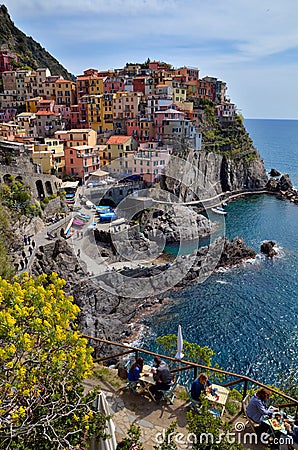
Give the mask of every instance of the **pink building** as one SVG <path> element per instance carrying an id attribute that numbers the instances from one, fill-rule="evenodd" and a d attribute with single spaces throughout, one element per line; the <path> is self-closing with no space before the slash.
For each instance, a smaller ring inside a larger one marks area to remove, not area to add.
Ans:
<path id="1" fill-rule="evenodd" d="M 107 77 L 103 80 L 104 92 L 105 93 L 115 93 L 120 91 L 124 91 L 124 78 L 116 77 Z"/>
<path id="2" fill-rule="evenodd" d="M 184 116 L 184 114 L 183 113 L 172 108 L 168 108 L 170 109 L 156 111 L 153 115 L 154 123 L 155 127 L 156 137 L 157 140 L 161 139 L 161 135 L 162 137 L 164 133 L 163 125 L 164 127 L 165 120 L 183 120 Z"/>
<path id="3" fill-rule="evenodd" d="M 141 143 L 136 153 L 135 152 L 131 161 L 132 166 L 131 171 L 132 174 L 140 174 L 146 182 L 151 183 L 158 182 L 160 178 L 164 171 L 164 169 L 168 162 L 170 157 L 170 152 L 169 148 L 159 148 L 158 143 L 154 142 Z"/>
<path id="4" fill-rule="evenodd" d="M 99 152 L 97 147 L 93 147 L 86 145 L 80 145 L 82 146 L 67 147 L 64 149 L 65 161 L 65 169 L 66 173 L 76 178 L 81 179 L 83 183 L 89 178 L 90 173 L 94 172 L 99 169 L 100 165 Z"/>
<path id="5" fill-rule="evenodd" d="M 5 47 L 7 46 L 3 45 L 1 50 L 0 53 L 0 73 L 7 71 L 10 71 L 15 70 L 13 63 L 14 62 L 18 62 L 18 58 L 16 54 L 12 52 L 7 48 L 6 50 Z"/>

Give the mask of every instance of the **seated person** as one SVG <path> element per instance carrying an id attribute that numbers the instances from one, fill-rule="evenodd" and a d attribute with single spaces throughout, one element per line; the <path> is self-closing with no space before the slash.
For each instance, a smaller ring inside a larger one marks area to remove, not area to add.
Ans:
<path id="1" fill-rule="evenodd" d="M 284 434 L 279 437 L 279 442 L 280 442 L 279 446 L 279 450 L 286 450 L 294 448 L 294 449 L 298 449 L 298 426 L 294 425 L 292 427 L 289 423 L 285 422 L 285 427 L 287 431 L 287 434 Z"/>
<path id="2" fill-rule="evenodd" d="M 136 382 L 139 380 L 141 372 L 142 372 L 144 363 L 144 359 L 142 358 L 138 358 L 132 365 L 128 373 L 128 380 L 131 382 Z"/>
<path id="3" fill-rule="evenodd" d="M 210 393 L 218 398 L 217 394 L 213 391 L 211 382 L 208 378 L 207 374 L 205 373 L 201 373 L 196 380 L 192 383 L 191 390 L 191 398 L 196 401 L 200 401 L 200 397 L 202 393 L 206 394 Z"/>
<path id="4" fill-rule="evenodd" d="M 158 391 L 164 390 L 168 390 L 170 389 L 173 377 L 168 368 L 167 364 L 160 358 L 156 356 L 154 357 L 154 361 L 153 378 L 156 383 L 155 385 L 150 386 L 149 390 L 156 400 L 160 399 L 163 395 Z"/>
<path id="5" fill-rule="evenodd" d="M 260 388 L 254 395 L 251 399 L 247 407 L 246 412 L 247 416 L 253 421 L 258 424 L 262 424 L 261 423 L 265 417 L 271 416 L 274 411 L 278 411 L 278 408 L 271 406 L 267 409 L 266 403 L 270 396 L 270 392 L 264 388 Z"/>
<path id="6" fill-rule="evenodd" d="M 278 411 L 278 408 L 271 406 L 268 408 L 266 404 L 270 396 L 270 391 L 264 388 L 260 388 L 254 395 L 251 399 L 247 407 L 246 412 L 247 417 L 260 426 L 256 428 L 257 435 L 260 436 L 265 433 L 266 434 L 271 433 L 271 428 L 269 424 L 263 421 L 265 419 L 271 416 L 273 412 Z"/>

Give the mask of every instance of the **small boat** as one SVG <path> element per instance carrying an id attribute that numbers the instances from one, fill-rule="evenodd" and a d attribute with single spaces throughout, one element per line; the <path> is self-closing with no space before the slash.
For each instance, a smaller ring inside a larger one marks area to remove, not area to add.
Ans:
<path id="1" fill-rule="evenodd" d="M 228 214 L 227 213 L 223 208 L 219 207 L 214 207 L 216 208 L 211 208 L 211 212 L 212 211 L 217 214 L 224 215 Z"/>
<path id="2" fill-rule="evenodd" d="M 89 219 L 84 218 L 77 214 L 77 215 L 74 216 L 74 219 L 78 220 L 82 222 L 87 223 Z"/>
<path id="3" fill-rule="evenodd" d="M 88 220 L 92 217 L 88 214 L 86 214 L 81 212 L 80 212 L 76 215 L 80 218 L 82 218 L 82 220 Z"/>
<path id="4" fill-rule="evenodd" d="M 104 221 L 110 222 L 115 220 L 119 218 L 118 217 L 113 211 L 105 213 L 100 213 L 100 222 L 106 222 Z"/>
<path id="5" fill-rule="evenodd" d="M 81 227 L 85 225 L 85 222 L 82 221 L 76 218 L 74 218 L 73 221 L 73 225 L 75 225 Z"/>
<path id="6" fill-rule="evenodd" d="M 97 222 L 94 222 L 88 226 L 87 229 L 89 231 L 91 231 L 95 229 L 97 225 Z"/>

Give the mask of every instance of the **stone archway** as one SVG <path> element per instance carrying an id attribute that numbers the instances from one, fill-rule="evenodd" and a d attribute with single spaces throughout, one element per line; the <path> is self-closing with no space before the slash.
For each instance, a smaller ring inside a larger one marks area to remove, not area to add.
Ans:
<path id="1" fill-rule="evenodd" d="M 12 175 L 10 174 L 6 174 L 3 176 L 3 180 L 5 184 L 11 184 L 12 180 Z"/>
<path id="2" fill-rule="evenodd" d="M 46 198 L 45 197 L 45 194 L 42 181 L 41 180 L 37 180 L 36 182 L 36 186 L 39 198 L 42 199 Z"/>
<path id="3" fill-rule="evenodd" d="M 52 195 L 53 193 L 52 186 L 50 181 L 46 181 L 45 183 L 45 187 L 47 195 Z"/>
<path id="4" fill-rule="evenodd" d="M 24 182 L 23 177 L 21 175 L 17 175 L 19 176 L 16 176 L 15 181 L 18 182 Z"/>

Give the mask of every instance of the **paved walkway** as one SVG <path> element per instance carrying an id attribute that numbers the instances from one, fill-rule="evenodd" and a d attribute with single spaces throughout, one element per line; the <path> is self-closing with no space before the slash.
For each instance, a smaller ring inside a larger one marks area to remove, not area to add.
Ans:
<path id="1" fill-rule="evenodd" d="M 141 438 L 145 450 L 152 450 L 158 441 L 162 439 L 165 431 L 173 421 L 177 421 L 178 426 L 174 433 L 182 433 L 182 443 L 180 438 L 178 449 L 188 449 L 188 435 L 186 418 L 186 414 L 189 410 L 187 401 L 175 398 L 173 405 L 163 402 L 158 404 L 153 401 L 148 396 L 141 393 L 134 393 L 127 389 L 119 388 L 114 388 L 107 382 L 94 378 L 90 378 L 85 384 L 86 391 L 96 386 L 100 386 L 102 390 L 106 395 L 116 429 L 116 438 L 118 443 L 127 435 L 127 431 L 131 423 L 134 423 L 141 428 Z M 233 429 L 240 430 L 235 434 L 235 438 L 245 442 L 244 434 L 249 435 L 252 431 L 243 416 L 232 418 L 225 413 L 224 420 L 231 420 Z M 245 438 L 248 443 L 243 446 L 248 450 L 264 450 L 266 446 L 250 444 L 249 439 Z M 125 387 L 125 382 L 117 377 L 115 369 L 111 369 L 116 379 Z M 183 386 L 179 389 L 183 390 Z"/>

